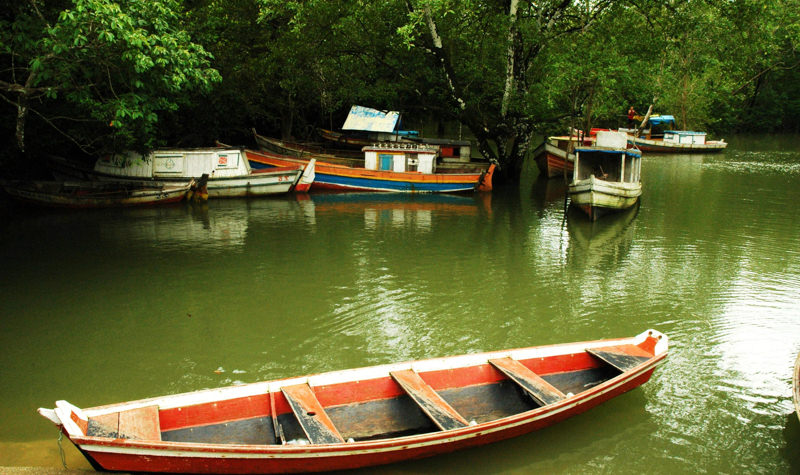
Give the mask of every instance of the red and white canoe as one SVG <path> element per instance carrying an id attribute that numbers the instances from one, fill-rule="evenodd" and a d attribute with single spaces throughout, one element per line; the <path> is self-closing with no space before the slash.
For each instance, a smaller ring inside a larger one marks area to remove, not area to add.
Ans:
<path id="1" fill-rule="evenodd" d="M 425 457 L 506 439 L 536 430 L 587 410 L 648 381 L 655 367 L 667 358 L 668 338 L 653 329 L 634 337 L 498 351 L 362 368 L 181 394 L 84 409 L 59 400 L 54 409 L 39 409 L 40 414 L 57 424 L 97 469 L 119 471 L 197 473 L 281 473 L 349 469 Z"/>

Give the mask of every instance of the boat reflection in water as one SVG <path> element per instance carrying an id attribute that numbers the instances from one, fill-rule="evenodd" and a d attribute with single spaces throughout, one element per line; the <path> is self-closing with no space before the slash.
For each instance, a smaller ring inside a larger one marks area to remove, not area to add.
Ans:
<path id="1" fill-rule="evenodd" d="M 320 217 L 344 217 L 355 214 L 363 216 L 365 229 L 373 229 L 379 226 L 406 227 L 427 231 L 438 217 L 478 216 L 491 214 L 491 194 L 464 196 L 441 194 L 357 193 L 315 193 L 311 194 L 294 194 L 274 198 L 257 200 L 236 199 L 218 200 L 207 203 L 195 203 L 185 206 L 143 208 L 119 210 L 97 223 L 97 216 L 65 215 L 66 225 L 96 227 L 100 239 L 128 246 L 141 247 L 157 246 L 162 251 L 226 250 L 232 247 L 244 247 L 254 225 L 258 234 L 267 230 L 283 229 L 300 224 L 314 230 L 318 225 L 331 226 L 330 222 L 318 223 Z"/>
<path id="2" fill-rule="evenodd" d="M 634 206 L 610 215 L 599 221 L 591 221 L 586 219 L 581 210 L 571 207 L 568 212 L 567 227 L 570 241 L 568 256 L 584 262 L 588 266 L 593 266 L 607 259 L 617 261 L 626 255 L 630 248 L 635 233 L 636 223 L 635 219 L 639 211 L 640 205 L 638 201 Z"/>
<path id="3" fill-rule="evenodd" d="M 466 196 L 443 194 L 417 194 L 377 193 L 310 193 L 307 199 L 310 203 L 316 216 L 329 213 L 346 214 L 363 214 L 366 227 L 374 227 L 378 225 L 405 226 L 410 225 L 420 228 L 429 228 L 435 216 L 475 216 L 491 214 L 491 194 L 484 193 L 471 196 Z M 302 200 L 306 198 L 298 194 L 297 199 Z"/>
<path id="4" fill-rule="evenodd" d="M 233 200 L 217 201 L 210 211 L 208 204 L 198 203 L 186 206 L 129 210 L 122 219 L 106 223 L 100 229 L 101 235 L 111 241 L 131 244 L 156 245 L 163 250 L 196 249 L 221 249 L 244 245 L 248 227 L 248 213 L 243 200 Z"/>
<path id="5" fill-rule="evenodd" d="M 568 186 L 564 179 L 556 179 L 552 180 L 542 175 L 539 175 L 533 185 L 531 195 L 533 202 L 542 206 L 554 202 L 563 202 Z"/>

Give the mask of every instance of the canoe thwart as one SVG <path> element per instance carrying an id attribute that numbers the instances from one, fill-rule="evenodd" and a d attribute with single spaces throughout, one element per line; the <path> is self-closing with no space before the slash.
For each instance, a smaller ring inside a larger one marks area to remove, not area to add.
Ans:
<path id="1" fill-rule="evenodd" d="M 404 370 L 394 371 L 390 373 L 392 377 L 432 421 L 442 430 L 447 430 L 459 428 L 467 426 L 469 423 L 453 408 L 430 386 L 415 372 L 410 370 Z"/>
<path id="2" fill-rule="evenodd" d="M 321 404 L 308 384 L 304 383 L 296 385 L 285 386 L 281 389 L 307 437 L 312 444 L 331 444 L 344 442 L 344 440 L 325 411 Z"/>
<path id="3" fill-rule="evenodd" d="M 560 401 L 567 397 L 560 390 L 553 386 L 521 363 L 508 357 L 503 358 L 491 359 L 488 362 L 520 386 L 535 400 L 541 405 L 549 405 Z"/>
<path id="4" fill-rule="evenodd" d="M 599 348 L 587 349 L 587 352 L 624 373 L 638 366 L 653 357 L 640 348 L 634 345 L 619 345 Z"/>
<path id="5" fill-rule="evenodd" d="M 102 415 L 89 418 L 87 435 L 92 436 L 144 440 L 161 440 L 158 406 L 154 405 Z"/>

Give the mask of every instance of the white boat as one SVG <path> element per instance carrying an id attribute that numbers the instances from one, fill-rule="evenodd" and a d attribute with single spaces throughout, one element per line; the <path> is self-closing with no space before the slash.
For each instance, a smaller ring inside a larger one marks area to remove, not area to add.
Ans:
<path id="1" fill-rule="evenodd" d="M 628 133 L 628 143 L 645 152 L 668 153 L 712 153 L 724 150 L 728 144 L 723 140 L 707 140 L 707 133 L 701 131 L 675 130 L 676 125 L 674 117 L 670 115 L 655 115 L 648 118 L 648 129 L 644 130 L 644 136 L 638 137 L 634 135 L 635 130 L 627 129 L 619 129 Z"/>
<path id="2" fill-rule="evenodd" d="M 576 148 L 575 164 L 571 181 L 567 190 L 571 204 L 583 210 L 594 221 L 607 212 L 626 209 L 636 204 L 642 192 L 641 176 L 641 151 L 627 148 L 627 137 L 625 133 L 613 131 L 598 131 L 595 146 Z"/>
<path id="3" fill-rule="evenodd" d="M 207 189 L 209 197 L 234 197 L 259 196 L 290 192 L 301 179 L 301 175 L 313 176 L 313 162 L 305 167 L 300 165 L 252 171 L 244 151 L 233 148 L 200 148 L 198 149 L 172 149 L 156 150 L 144 156 L 133 153 L 109 156 L 98 160 L 94 166 L 93 175 L 100 180 L 121 180 L 146 181 L 150 180 L 159 182 L 184 181 L 188 178 L 208 175 Z"/>

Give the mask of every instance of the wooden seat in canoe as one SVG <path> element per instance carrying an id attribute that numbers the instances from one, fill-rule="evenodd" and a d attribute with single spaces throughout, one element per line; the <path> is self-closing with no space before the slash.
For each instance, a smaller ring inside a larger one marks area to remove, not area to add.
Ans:
<path id="1" fill-rule="evenodd" d="M 312 444 L 325 444 L 342 443 L 344 440 L 327 414 L 311 388 L 307 383 L 281 387 L 281 389 L 304 432 Z"/>
<path id="2" fill-rule="evenodd" d="M 468 422 L 454 409 L 429 385 L 414 370 L 404 370 L 394 371 L 390 373 L 392 377 L 404 390 L 419 407 L 441 430 L 449 430 L 467 426 Z"/>
<path id="3" fill-rule="evenodd" d="M 89 418 L 88 425 L 88 435 L 93 436 L 110 437 L 124 439 L 153 440 L 161 440 L 158 406 L 153 405 L 144 407 L 101 415 Z"/>
<path id="4" fill-rule="evenodd" d="M 547 382 L 542 377 L 535 373 L 518 361 L 505 356 L 505 358 L 491 359 L 488 362 L 524 389 L 535 401 L 544 406 L 558 402 L 566 397 L 561 391 Z"/>
<path id="5" fill-rule="evenodd" d="M 642 363 L 653 357 L 640 347 L 629 344 L 625 345 L 611 346 L 599 348 L 587 349 L 587 352 L 624 373 L 636 367 Z"/>

